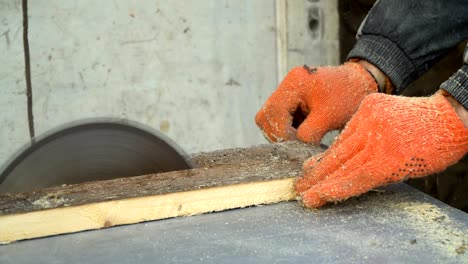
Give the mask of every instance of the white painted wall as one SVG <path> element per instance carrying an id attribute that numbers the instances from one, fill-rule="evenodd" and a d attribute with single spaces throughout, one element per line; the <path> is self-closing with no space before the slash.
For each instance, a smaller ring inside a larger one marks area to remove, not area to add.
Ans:
<path id="1" fill-rule="evenodd" d="M 165 133 L 188 152 L 193 152 L 252 145 L 265 142 L 253 121 L 254 115 L 273 90 L 286 71 L 295 65 L 306 63 L 316 65 L 334 63 L 327 54 L 338 54 L 338 46 L 325 45 L 328 32 L 337 26 L 336 11 L 336 1 L 275 0 L 250 1 L 224 0 L 196 1 L 68 0 L 29 0 L 29 37 L 34 105 L 34 123 L 37 135 L 64 123 L 90 117 L 121 117 L 141 122 Z M 1 111 L 0 119 L 4 125 L 0 128 L 0 161 L 4 161 L 16 148 L 28 141 L 21 17 L 21 0 L 0 0 L 0 33 L 9 31 L 9 43 L 0 35 L 0 45 L 3 55 L 0 70 Z M 308 10 L 312 7 L 323 11 L 321 21 L 333 20 L 320 29 L 320 35 L 308 31 Z M 321 48 L 314 56 L 306 56 L 311 44 Z M 283 46 L 278 44 L 281 36 L 284 40 Z M 288 37 L 288 31 L 295 32 Z"/>

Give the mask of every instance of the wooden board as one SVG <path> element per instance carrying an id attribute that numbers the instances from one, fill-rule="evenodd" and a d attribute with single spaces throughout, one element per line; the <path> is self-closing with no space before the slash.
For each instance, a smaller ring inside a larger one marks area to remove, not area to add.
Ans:
<path id="1" fill-rule="evenodd" d="M 294 199 L 293 186 L 295 179 L 299 174 L 303 161 L 312 155 L 319 153 L 321 149 L 298 143 L 266 145 L 243 149 L 236 149 L 197 154 L 192 157 L 193 162 L 200 168 L 189 170 L 156 174 L 54 187 L 27 193 L 0 195 L 0 242 L 5 243 L 20 240 L 135 223 L 172 217 L 192 215 L 262 204 L 270 204 Z"/>

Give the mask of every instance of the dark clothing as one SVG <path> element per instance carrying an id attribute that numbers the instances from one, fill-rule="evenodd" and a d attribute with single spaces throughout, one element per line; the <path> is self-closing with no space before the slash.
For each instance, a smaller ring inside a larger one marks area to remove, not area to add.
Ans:
<path id="1" fill-rule="evenodd" d="M 448 92 L 468 110 L 468 43 L 465 48 L 464 55 L 464 64 L 456 73 L 451 76 L 448 80 L 441 84 L 441 88 Z"/>
<path id="2" fill-rule="evenodd" d="M 374 5 L 359 29 L 357 43 L 348 55 L 348 59 L 353 58 L 359 58 L 367 60 L 385 73 L 395 86 L 397 94 L 428 70 L 439 59 L 451 49 L 461 42 L 468 39 L 468 0 L 423 0 L 419 1 L 413 0 L 379 0 Z M 440 87 L 448 92 L 468 109 L 468 48 L 465 48 L 464 61 L 465 65 L 448 80 Z"/>

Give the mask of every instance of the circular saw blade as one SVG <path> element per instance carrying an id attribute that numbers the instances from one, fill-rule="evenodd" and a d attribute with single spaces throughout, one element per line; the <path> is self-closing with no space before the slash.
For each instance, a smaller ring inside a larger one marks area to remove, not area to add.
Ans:
<path id="1" fill-rule="evenodd" d="M 159 132 L 137 123 L 118 119 L 94 119 L 65 125 L 46 134 L 24 148 L 7 163 L 0 172 L 0 193 L 13 193 L 30 191 L 42 188 L 64 184 L 71 184 L 154 173 L 188 169 L 192 167 L 187 155 L 174 143 Z"/>

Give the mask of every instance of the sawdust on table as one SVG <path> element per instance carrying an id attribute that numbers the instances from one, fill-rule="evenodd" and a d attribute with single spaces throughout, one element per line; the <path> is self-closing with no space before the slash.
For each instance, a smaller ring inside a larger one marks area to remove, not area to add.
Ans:
<path id="1" fill-rule="evenodd" d="M 444 252 L 450 255 L 464 255 L 466 250 L 468 249 L 468 235 L 465 228 L 457 225 L 450 217 L 450 216 L 441 211 L 438 207 L 432 204 L 423 202 L 401 202 L 393 205 L 407 214 L 408 219 L 407 224 L 420 234 L 416 241 L 431 241 L 430 245 L 440 252 Z"/>

